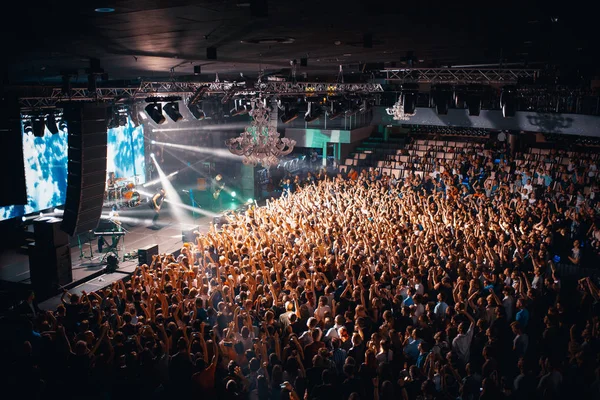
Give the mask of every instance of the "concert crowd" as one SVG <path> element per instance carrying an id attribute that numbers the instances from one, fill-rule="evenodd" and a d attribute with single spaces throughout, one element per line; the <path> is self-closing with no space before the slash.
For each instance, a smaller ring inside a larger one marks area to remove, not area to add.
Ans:
<path id="1" fill-rule="evenodd" d="M 521 399 L 600 398 L 599 285 L 592 273 L 597 265 L 600 236 L 597 169 L 593 161 L 578 158 L 564 172 L 517 168 L 508 161 L 498 164 L 472 147 L 441 171 L 422 178 L 412 174 L 403 179 L 367 169 L 329 176 L 323 171 L 283 181 L 283 196 L 230 218 L 229 223 L 199 236 L 196 243 L 183 245 L 180 257 L 161 255 L 137 269 L 131 279 L 92 293 L 65 294 L 59 309 L 42 311 L 31 305 L 26 326 L 13 342 L 5 343 L 5 387 L 25 398 L 88 398 L 109 399 L 154 398 L 286 400 L 491 399 Z M 593 188 L 584 195 L 584 185 Z"/>

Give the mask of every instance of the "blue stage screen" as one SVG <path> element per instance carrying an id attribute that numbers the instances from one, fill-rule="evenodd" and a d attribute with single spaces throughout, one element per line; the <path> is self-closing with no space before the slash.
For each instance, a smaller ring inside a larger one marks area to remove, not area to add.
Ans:
<path id="1" fill-rule="evenodd" d="M 0 207 L 0 220 L 14 218 L 63 205 L 66 197 L 68 161 L 68 148 L 67 129 L 61 130 L 56 134 L 52 135 L 46 127 L 44 137 L 36 137 L 32 134 L 25 134 L 22 123 L 23 151 L 27 193 L 27 205 Z"/>
<path id="2" fill-rule="evenodd" d="M 142 125 L 135 127 L 129 117 L 126 125 L 115 128 L 108 129 L 107 142 L 107 173 L 114 172 L 117 178 L 124 178 L 138 184 L 142 184 L 146 182 L 145 175 L 144 136 Z"/>

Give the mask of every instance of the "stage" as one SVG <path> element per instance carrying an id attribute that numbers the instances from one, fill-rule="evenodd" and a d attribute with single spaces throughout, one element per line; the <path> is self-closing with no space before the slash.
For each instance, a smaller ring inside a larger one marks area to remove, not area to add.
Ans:
<path id="1" fill-rule="evenodd" d="M 160 253 L 174 253 L 182 247 L 182 230 L 197 229 L 201 232 L 207 232 L 213 219 L 211 215 L 202 215 L 188 216 L 184 224 L 180 223 L 168 210 L 161 214 L 157 227 L 153 227 L 151 219 L 152 211 L 144 205 L 139 207 L 123 210 L 120 214 L 126 219 L 134 217 L 140 221 L 134 224 L 130 223 L 123 223 L 123 227 L 128 231 L 121 238 L 117 247 L 119 258 L 118 269 L 112 273 L 105 273 L 106 263 L 101 261 L 108 251 L 106 242 L 101 253 L 98 247 L 98 239 L 91 234 L 89 236 L 90 240 L 85 240 L 81 243 L 74 237 L 71 243 L 71 256 L 73 281 L 63 287 L 73 293 L 90 292 L 107 286 L 121 279 L 128 279 L 138 264 L 137 249 L 156 244 Z M 29 256 L 15 250 L 1 252 L 0 257 L 0 286 L 5 291 L 16 293 L 24 293 L 32 288 L 29 273 Z M 60 302 L 61 292 L 56 295 L 41 302 L 39 306 L 43 309 L 54 309 Z M 111 243 L 111 237 L 107 237 L 106 241 Z M 134 253 L 134 257 L 123 257 Z"/>

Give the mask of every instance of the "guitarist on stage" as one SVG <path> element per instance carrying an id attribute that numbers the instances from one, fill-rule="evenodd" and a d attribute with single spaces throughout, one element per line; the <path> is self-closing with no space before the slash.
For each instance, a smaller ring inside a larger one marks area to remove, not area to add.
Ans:
<path id="1" fill-rule="evenodd" d="M 157 222 L 159 218 L 161 206 L 166 196 L 166 193 L 164 189 L 160 189 L 160 191 L 153 196 L 150 203 L 151 208 L 153 208 L 155 214 L 153 218 L 153 227 L 157 229 Z"/>
<path id="2" fill-rule="evenodd" d="M 212 186 L 213 196 L 214 200 L 213 205 L 214 211 L 220 212 L 222 207 L 222 202 L 220 198 L 220 194 L 223 189 L 224 189 L 225 185 L 224 186 L 223 178 L 221 174 L 219 174 L 213 179 Z"/>

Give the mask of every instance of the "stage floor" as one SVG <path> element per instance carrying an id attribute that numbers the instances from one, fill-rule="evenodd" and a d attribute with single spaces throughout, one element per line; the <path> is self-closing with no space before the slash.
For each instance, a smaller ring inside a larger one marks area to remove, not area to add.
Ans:
<path id="1" fill-rule="evenodd" d="M 211 216 L 188 217 L 185 224 L 180 223 L 171 214 L 161 215 L 157 228 L 152 227 L 151 220 L 144 215 L 143 219 L 139 213 L 147 214 L 144 210 L 131 209 L 123 212 L 122 215 L 136 215 L 141 221 L 135 225 L 123 224 L 127 231 L 118 244 L 119 264 L 115 273 L 105 273 L 106 264 L 101 262 L 108 247 L 104 243 L 103 252 L 99 252 L 97 237 L 83 243 L 80 248 L 75 239 L 75 245 L 71 247 L 71 254 L 73 281 L 63 287 L 73 293 L 90 292 L 107 286 L 114 282 L 129 276 L 138 264 L 137 256 L 124 259 L 125 254 L 137 253 L 138 249 L 157 244 L 160 253 L 172 253 L 180 249 L 182 245 L 182 230 L 197 229 L 201 232 L 208 232 L 212 220 Z M 5 287 L 21 292 L 31 288 L 28 255 L 13 250 L 1 252 L 0 257 L 0 279 Z M 60 294 L 39 303 L 43 309 L 54 309 L 60 302 Z M 112 241 L 108 236 L 107 241 Z"/>

